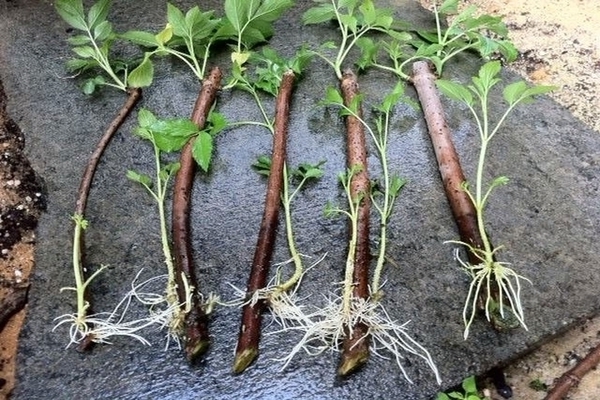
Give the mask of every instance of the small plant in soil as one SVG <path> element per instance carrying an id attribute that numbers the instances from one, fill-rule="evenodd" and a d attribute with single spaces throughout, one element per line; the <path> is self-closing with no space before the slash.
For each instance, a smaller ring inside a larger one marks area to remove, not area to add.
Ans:
<path id="1" fill-rule="evenodd" d="M 111 52 L 112 45 L 117 36 L 108 20 L 110 1 L 101 0 L 94 4 L 86 14 L 81 0 L 59 0 L 55 6 L 58 13 L 71 27 L 83 33 L 69 38 L 69 42 L 73 47 L 73 51 L 78 57 L 68 61 L 67 68 L 74 72 L 101 72 L 101 74 L 86 80 L 83 86 L 84 93 L 92 94 L 98 86 L 109 86 L 128 92 L 128 98 L 101 138 L 89 160 L 81 180 L 75 212 L 72 218 L 74 222 L 73 247 L 73 267 L 76 286 L 71 289 L 77 293 L 77 312 L 72 315 L 61 316 L 58 325 L 68 322 L 72 323 L 70 331 L 70 343 L 79 343 L 81 350 L 88 348 L 92 342 L 103 341 L 121 330 L 114 329 L 114 324 L 102 320 L 97 315 L 90 319 L 91 306 L 88 288 L 93 279 L 107 267 L 103 266 L 87 278 L 84 256 L 84 232 L 88 225 L 85 214 L 89 191 L 98 163 L 105 149 L 114 135 L 141 97 L 141 87 L 149 86 L 152 81 L 152 68 L 145 60 L 129 73 L 129 63 L 114 59 Z"/>
<path id="2" fill-rule="evenodd" d="M 496 135 L 508 116 L 518 104 L 531 101 L 534 96 L 546 93 L 555 88 L 547 86 L 528 87 L 522 80 L 506 86 L 503 91 L 503 97 L 508 105 L 505 111 L 495 123 L 490 122 L 489 107 L 491 89 L 502 80 L 497 77 L 501 69 L 500 62 L 492 61 L 481 67 L 478 76 L 472 78 L 472 85 L 464 86 L 454 82 L 438 79 L 437 85 L 441 92 L 452 99 L 464 103 L 468 108 L 476 122 L 479 133 L 480 145 L 474 188 L 466 181 L 462 183 L 462 187 L 475 207 L 478 232 L 481 238 L 483 247 L 478 247 L 463 241 L 452 241 L 464 246 L 480 260 L 476 263 L 459 261 L 471 279 L 463 314 L 466 339 L 476 313 L 481 291 L 485 292 L 484 307 L 486 317 L 490 322 L 493 315 L 499 315 L 501 320 L 505 320 L 505 312 L 507 307 L 521 326 L 527 329 L 521 301 L 521 280 L 530 281 L 517 273 L 509 267 L 509 263 L 496 261 L 496 257 L 502 246 L 492 247 L 486 229 L 484 211 L 492 193 L 498 187 L 509 182 L 506 176 L 498 176 L 488 183 L 484 182 L 484 173 L 490 142 Z M 495 285 L 498 294 L 492 295 L 492 289 Z"/>

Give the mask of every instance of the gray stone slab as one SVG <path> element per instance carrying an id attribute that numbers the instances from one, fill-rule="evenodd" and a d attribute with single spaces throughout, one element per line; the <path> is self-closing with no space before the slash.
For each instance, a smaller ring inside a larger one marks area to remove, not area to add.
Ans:
<path id="1" fill-rule="evenodd" d="M 53 398 L 128 399 L 222 398 L 429 399 L 439 388 L 425 366 L 418 362 L 406 363 L 414 384 L 407 384 L 391 360 L 371 359 L 364 370 L 344 382 L 335 379 L 338 354 L 328 353 L 316 358 L 300 356 L 283 372 L 270 359 L 283 355 L 297 337 L 264 337 L 261 358 L 241 377 L 230 373 L 240 309 L 220 309 L 210 325 L 214 343 L 201 366 L 189 367 L 177 349 L 164 350 L 161 331 L 150 335 L 153 347 L 119 339 L 111 346 L 98 346 L 87 356 L 66 348 L 66 329 L 52 330 L 55 316 L 73 311 L 73 297 L 58 290 L 72 284 L 70 261 L 71 221 L 81 171 L 99 136 L 124 99 L 122 94 L 107 90 L 90 99 L 78 91 L 79 80 L 67 78 L 63 63 L 69 56 L 66 28 L 47 1 L 0 2 L 0 72 L 9 100 L 9 112 L 26 133 L 28 155 L 37 171 L 45 178 L 49 206 L 39 225 L 35 273 L 30 294 L 29 312 L 20 343 L 16 399 Z M 384 303 L 394 319 L 411 322 L 409 331 L 432 352 L 444 381 L 442 388 L 454 385 L 467 375 L 483 373 L 520 355 L 582 317 L 597 313 L 600 264 L 599 226 L 600 138 L 552 100 L 546 97 L 516 110 L 500 133 L 489 158 L 490 171 L 511 177 L 511 184 L 498 190 L 488 207 L 488 216 L 493 242 L 507 246 L 502 258 L 536 283 L 522 292 L 530 331 L 495 332 L 479 318 L 467 343 L 462 338 L 461 310 L 468 282 L 452 258 L 452 247 L 442 242 L 458 238 L 439 179 L 422 115 L 408 106 L 397 106 L 390 146 L 391 167 L 409 180 L 390 222 L 390 258 L 396 262 L 386 270 L 388 296 Z M 218 139 L 214 171 L 207 177 L 198 178 L 194 188 L 193 239 L 202 291 L 232 296 L 229 284 L 244 287 L 262 212 L 265 182 L 248 168 L 255 158 L 270 151 L 270 136 L 258 128 L 231 129 Z M 93 284 L 94 302 L 109 309 L 129 287 L 128 283 L 142 266 L 147 277 L 160 274 L 163 269 L 153 204 L 145 193 L 124 178 L 126 169 L 152 170 L 151 150 L 130 134 L 135 121 L 129 120 L 110 146 L 97 173 L 88 209 L 91 227 L 87 236 L 89 262 L 114 266 Z M 319 303 L 317 293 L 332 290 L 331 283 L 341 279 L 346 239 L 346 221 L 324 219 L 321 212 L 327 200 L 341 199 L 335 175 L 344 169 L 343 125 L 334 114 L 315 105 L 326 86 L 337 84 L 332 73 L 316 61 L 295 93 L 289 147 L 291 164 L 327 160 L 325 177 L 297 200 L 295 211 L 299 247 L 304 254 L 327 257 L 304 283 L 301 294 Z M 143 105 L 164 116 L 189 116 L 199 84 L 177 63 L 163 63 L 157 69 L 156 84 L 145 91 Z M 302 43 L 314 44 L 335 33 L 326 27 L 300 29 L 297 18 L 309 3 L 304 1 L 278 24 L 273 46 L 288 54 Z M 111 17 L 118 29 L 159 27 L 164 19 L 164 2 L 116 2 Z M 469 175 L 476 157 L 474 125 L 465 109 L 447 102 L 447 115 Z M 218 106 L 230 119 L 257 118 L 246 96 L 223 92 Z M 360 77 L 367 99 L 376 98 L 394 83 L 392 78 L 373 73 Z M 479 62 L 471 56 L 458 59 L 446 72 L 462 82 L 477 71 Z M 432 18 L 412 1 L 404 1 L 396 12 L 407 20 L 430 23 Z M 275 259 L 286 259 L 284 242 L 280 239 Z M 497 95 L 493 116 L 503 108 Z M 502 73 L 508 82 L 517 78 L 512 73 Z M 177 2 L 186 9 L 191 2 Z"/>

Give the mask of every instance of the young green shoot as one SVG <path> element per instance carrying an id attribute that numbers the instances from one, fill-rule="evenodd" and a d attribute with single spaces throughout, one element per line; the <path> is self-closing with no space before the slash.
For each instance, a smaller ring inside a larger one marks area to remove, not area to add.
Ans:
<path id="1" fill-rule="evenodd" d="M 167 23 L 162 30 L 156 34 L 144 31 L 134 30 L 123 33 L 120 37 L 150 50 L 146 52 L 144 59 L 151 65 L 151 57 L 156 55 L 161 56 L 172 55 L 187 65 L 197 78 L 202 81 L 206 75 L 207 64 L 213 44 L 218 40 L 223 39 L 216 34 L 223 24 L 222 19 L 215 17 L 213 11 L 202 12 L 197 5 L 193 7 L 185 13 L 172 4 L 167 3 Z"/>
<path id="2" fill-rule="evenodd" d="M 458 14 L 458 0 L 445 0 L 439 6 L 437 1 L 433 1 L 433 10 L 436 22 L 436 30 L 419 30 L 415 31 L 417 38 L 407 33 L 402 34 L 390 35 L 389 39 L 378 42 L 366 41 L 362 43 L 363 55 L 358 64 L 359 68 L 363 69 L 373 66 L 393 73 L 403 80 L 410 81 L 412 76 L 405 69 L 417 60 L 429 60 L 435 67 L 437 75 L 441 75 L 444 67 L 447 62 L 459 54 L 466 51 L 476 51 L 483 59 L 488 59 L 495 54 L 500 53 L 507 62 L 515 61 L 518 53 L 513 44 L 507 39 L 508 31 L 501 18 L 487 15 L 475 16 L 476 6 L 470 6 Z M 391 65 L 378 62 L 380 48 L 391 61 Z M 445 29 L 442 25 L 442 18 L 448 19 L 449 24 Z"/>
<path id="3" fill-rule="evenodd" d="M 139 126 L 135 131 L 136 135 L 152 144 L 154 154 L 155 174 L 154 178 L 131 170 L 127 172 L 127 178 L 142 185 L 156 202 L 160 224 L 160 235 L 164 260 L 167 270 L 167 283 L 164 295 L 168 308 L 172 311 L 167 323 L 171 336 L 175 338 L 180 337 L 184 329 L 185 315 L 191 310 L 191 298 L 194 288 L 190 286 L 184 273 L 180 278 L 176 276 L 168 233 L 165 205 L 170 180 L 176 173 L 179 168 L 179 163 L 163 163 L 162 154 L 178 151 L 186 144 L 191 137 L 197 137 L 198 146 L 194 146 L 193 155 L 197 163 L 203 168 L 208 169 L 212 155 L 212 138 L 224 128 L 223 118 L 217 113 L 210 114 L 208 127 L 201 131 L 191 120 L 182 118 L 178 119 L 160 120 L 149 111 L 144 109 L 139 112 L 138 117 Z M 179 302 L 177 282 L 178 278 L 182 282 L 185 293 L 185 301 Z"/>
<path id="4" fill-rule="evenodd" d="M 307 25 L 324 23 L 333 20 L 337 22 L 341 35 L 340 43 L 325 42 L 315 54 L 333 68 L 338 79 L 342 79 L 343 71 L 343 65 L 353 48 L 358 47 L 363 50 L 369 47 L 374 42 L 365 34 L 378 32 L 387 34 L 400 39 L 406 38 L 405 34 L 393 30 L 394 21 L 392 14 L 392 10 L 375 8 L 373 0 L 315 0 L 319 5 L 306 11 L 303 16 L 303 23 Z"/>
<path id="5" fill-rule="evenodd" d="M 104 75 L 98 75 L 85 81 L 82 90 L 87 94 L 92 94 L 97 87 L 110 86 L 126 92 L 131 87 L 139 88 L 148 86 L 152 83 L 153 68 L 146 56 L 133 70 L 129 71 L 129 63 L 122 60 L 114 59 L 111 53 L 111 48 L 118 34 L 113 31 L 112 25 L 107 19 L 110 7 L 111 0 L 100 0 L 90 7 L 89 12 L 85 13 L 82 0 L 58 0 L 55 5 L 56 10 L 63 19 L 73 28 L 83 33 L 69 38 L 68 42 L 75 47 L 71 48 L 78 57 L 68 61 L 67 66 L 70 71 L 77 72 L 99 69 L 107 75 L 108 81 Z"/>
<path id="6" fill-rule="evenodd" d="M 472 78 L 472 84 L 466 87 L 454 82 L 438 79 L 437 85 L 441 92 L 452 99 L 464 103 L 472 114 L 478 128 L 480 144 L 474 189 L 466 181 L 461 185 L 475 207 L 478 230 L 482 240 L 483 247 L 479 248 L 461 241 L 451 241 L 463 245 L 479 259 L 481 263 L 475 264 L 459 261 L 472 279 L 463 311 L 463 318 L 465 325 L 464 339 L 468 338 L 469 330 L 477 312 L 477 304 L 482 294 L 486 318 L 490 321 L 505 319 L 505 309 L 508 307 L 513 316 L 523 328 L 527 329 L 521 301 L 521 280 L 530 281 L 509 267 L 509 263 L 496 261 L 496 256 L 502 246 L 492 247 L 486 229 L 484 212 L 490 196 L 496 188 L 507 183 L 509 178 L 502 176 L 497 177 L 488 183 L 484 182 L 484 171 L 490 143 L 515 107 L 520 104 L 530 102 L 534 96 L 546 93 L 555 88 L 547 86 L 528 87 L 522 80 L 506 86 L 503 91 L 503 97 L 508 106 L 500 118 L 494 124 L 490 120 L 489 111 L 490 93 L 492 88 L 502 80 L 497 77 L 501 69 L 500 61 L 491 61 L 482 66 L 477 76 Z M 492 289 L 496 284 L 498 293 L 494 296 Z"/>

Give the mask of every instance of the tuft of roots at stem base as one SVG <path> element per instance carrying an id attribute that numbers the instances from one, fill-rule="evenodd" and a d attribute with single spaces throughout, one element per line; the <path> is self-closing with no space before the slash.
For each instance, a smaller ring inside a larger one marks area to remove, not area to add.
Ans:
<path id="1" fill-rule="evenodd" d="M 124 337 L 132 338 L 146 345 L 150 345 L 149 341 L 142 335 L 142 331 L 151 327 L 162 329 L 168 327 L 165 350 L 169 347 L 171 339 L 180 347 L 180 336 L 176 327 L 180 325 L 178 321 L 182 318 L 178 316 L 187 310 L 186 303 L 180 304 L 169 302 L 166 295 L 147 291 L 146 288 L 155 282 L 167 278 L 167 274 L 154 277 L 140 283 L 136 283 L 143 270 L 140 270 L 131 284 L 131 289 L 111 312 L 99 313 L 82 317 L 75 313 L 62 315 L 56 318 L 57 322 L 52 331 L 63 325 L 70 324 L 69 335 L 70 340 L 66 347 L 88 340 L 97 343 L 112 344 L 113 338 Z M 149 307 L 149 315 L 145 317 L 128 321 L 126 317 L 134 301 Z M 211 294 L 206 303 L 208 309 L 212 309 L 212 305 L 219 300 Z"/>
<path id="2" fill-rule="evenodd" d="M 383 359 L 394 359 L 406 380 L 413 383 L 403 365 L 406 356 L 411 355 L 421 358 L 432 371 L 438 384 L 441 380 L 438 370 L 429 352 L 409 335 L 407 328 L 408 322 L 401 324 L 392 319 L 380 302 L 370 299 L 352 298 L 349 312 L 344 311 L 343 300 L 342 296 L 332 294 L 327 299 L 327 304 L 309 314 L 299 323 L 293 326 L 285 326 L 271 334 L 287 333 L 291 331 L 300 331 L 303 336 L 286 357 L 276 360 L 283 363 L 282 369 L 285 369 L 296 355 L 302 351 L 313 357 L 326 351 L 340 351 L 339 346 L 346 335 L 352 335 L 352 327 L 362 324 L 369 326 L 368 334 L 370 338 L 370 351 L 376 356 Z"/>
<path id="3" fill-rule="evenodd" d="M 512 269 L 507 266 L 511 263 L 494 261 L 492 257 L 482 257 L 482 262 L 476 265 L 472 265 L 460 259 L 459 249 L 455 249 L 455 258 L 470 277 L 471 281 L 463 311 L 463 320 L 465 325 L 464 340 L 468 338 L 470 328 L 478 310 L 478 305 L 484 289 L 482 304 L 487 321 L 494 322 L 491 320 L 509 321 L 504 311 L 507 307 L 520 326 L 527 330 L 521 299 L 521 280 L 532 283 L 528 278 L 518 274 Z M 466 246 L 475 252 L 478 250 L 462 242 L 450 241 Z M 496 253 L 500 248 L 492 250 L 492 254 Z M 497 288 L 497 293 L 492 289 L 493 285 Z"/>

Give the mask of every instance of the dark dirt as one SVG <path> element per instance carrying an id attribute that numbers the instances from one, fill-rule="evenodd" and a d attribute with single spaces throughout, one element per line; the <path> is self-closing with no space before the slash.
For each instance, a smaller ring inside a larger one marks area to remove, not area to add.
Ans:
<path id="1" fill-rule="evenodd" d="M 26 303 L 29 284 L 28 278 L 33 265 L 34 230 L 41 212 L 46 208 L 43 183 L 31 166 L 24 152 L 25 142 L 23 133 L 15 122 L 6 113 L 6 96 L 0 79 L 0 249 L 0 344 L 0 397 L 8 396 L 14 385 L 14 361 L 20 322 L 23 317 L 23 309 Z"/>

